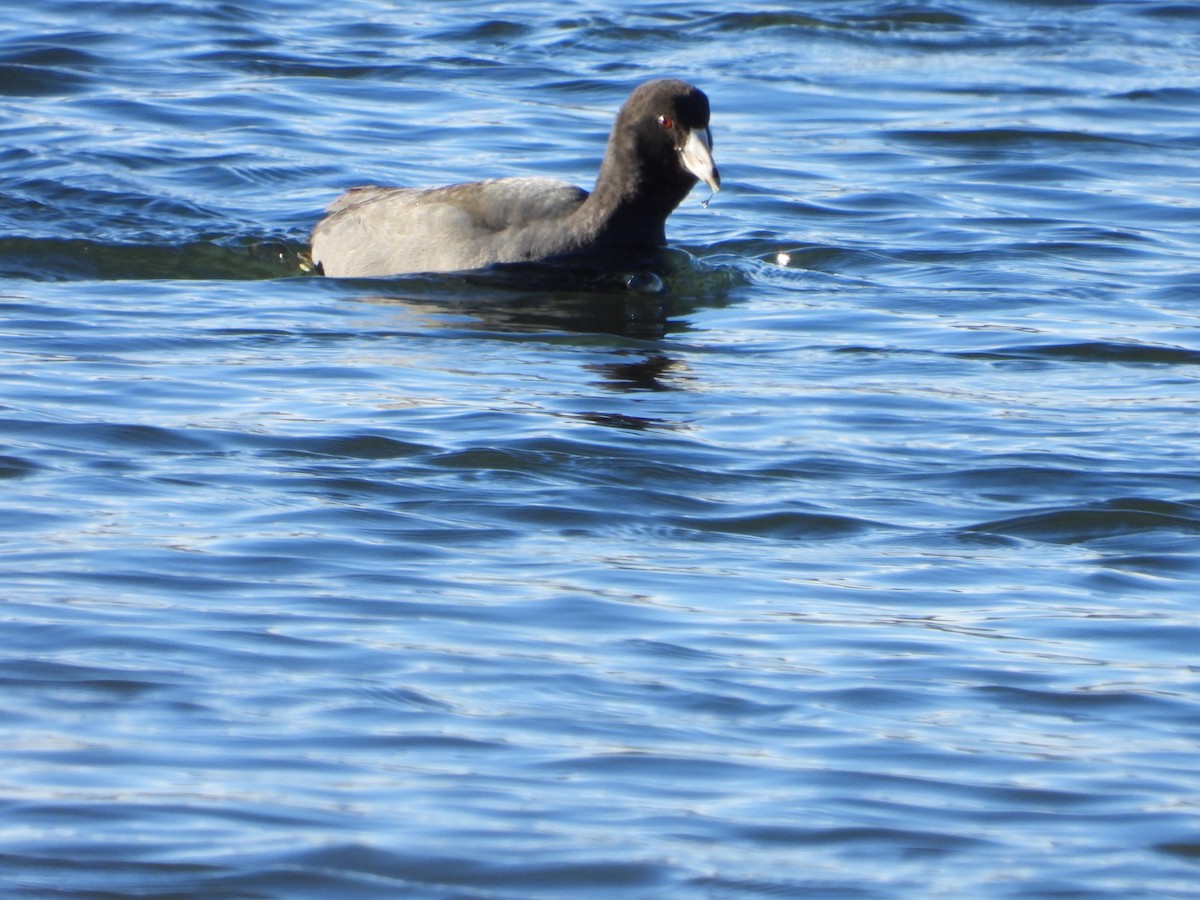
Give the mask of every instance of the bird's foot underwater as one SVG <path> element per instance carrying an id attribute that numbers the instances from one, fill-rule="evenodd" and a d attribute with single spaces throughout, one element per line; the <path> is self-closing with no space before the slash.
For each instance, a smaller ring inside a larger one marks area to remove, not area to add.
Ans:
<path id="1" fill-rule="evenodd" d="M 656 273 L 649 271 L 630 273 L 624 277 L 624 285 L 628 290 L 645 295 L 659 295 L 665 293 L 667 287 L 665 281 Z"/>

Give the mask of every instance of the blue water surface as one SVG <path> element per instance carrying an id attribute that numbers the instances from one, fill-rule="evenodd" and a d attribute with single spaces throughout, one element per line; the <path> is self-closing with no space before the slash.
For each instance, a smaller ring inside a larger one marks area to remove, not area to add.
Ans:
<path id="1" fill-rule="evenodd" d="M 0 892 L 11 897 L 1200 897 L 1200 417 L 1200 10 L 1155 0 L 747 3 L 452 3 L 38 0 L 0 12 Z M 338 281 L 304 273 L 307 233 L 339 191 L 360 183 L 423 185 L 505 175 L 549 175 L 591 186 L 614 112 L 634 84 L 666 74 L 690 79 L 710 94 L 722 192 L 695 191 L 667 224 L 673 248 L 653 270 L 595 275 L 532 271 Z"/>

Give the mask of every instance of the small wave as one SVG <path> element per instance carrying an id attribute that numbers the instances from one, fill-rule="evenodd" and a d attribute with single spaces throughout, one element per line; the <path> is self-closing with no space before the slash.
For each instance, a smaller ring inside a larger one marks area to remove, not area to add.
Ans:
<path id="1" fill-rule="evenodd" d="M 183 430 L 143 424 L 99 422 L 95 423 L 81 422 L 67 423 L 12 419 L 0 419 L 0 425 L 6 434 L 32 440 L 50 447 L 80 449 L 92 451 L 102 450 L 147 453 L 207 452 L 214 449 L 214 445 L 196 430 Z M 16 475 L 27 474 L 33 470 L 23 471 L 17 468 Z"/>
<path id="2" fill-rule="evenodd" d="M 34 461 L 20 457 L 8 455 L 0 455 L 0 480 L 20 478 L 28 476 L 41 470 L 41 466 Z"/>
<path id="3" fill-rule="evenodd" d="M 657 863 L 601 857 L 534 861 L 496 861 L 464 855 L 449 857 L 355 844 L 342 844 L 302 850 L 288 858 L 281 858 L 276 862 L 284 871 L 337 880 L 337 886 L 343 889 L 353 886 L 360 877 L 367 876 L 371 885 L 411 890 L 433 885 L 441 892 L 449 888 L 482 888 L 492 895 L 499 890 L 544 892 L 548 887 L 563 892 L 595 889 L 595 885 L 604 885 L 608 890 L 637 889 L 648 891 L 661 885 L 668 871 Z"/>
<path id="4" fill-rule="evenodd" d="M 963 15 L 945 10 L 923 9 L 904 9 L 893 7 L 874 14 L 822 18 L 798 12 L 779 11 L 729 12 L 713 16 L 706 24 L 720 32 L 790 31 L 835 30 L 881 32 L 896 32 L 914 29 L 961 27 L 968 25 L 971 20 Z"/>
<path id="5" fill-rule="evenodd" d="M 89 81 L 83 76 L 58 69 L 39 66 L 6 64 L 0 63 L 0 95 L 34 97 L 59 96 L 80 93 L 87 89 Z"/>
<path id="6" fill-rule="evenodd" d="M 789 30 L 798 29 L 805 30 L 834 27 L 833 21 L 799 13 L 780 11 L 763 11 L 761 12 L 729 12 L 713 16 L 707 23 L 709 27 L 721 32 L 750 32 L 764 30 Z"/>
<path id="7" fill-rule="evenodd" d="M 1200 507 L 1190 504 L 1135 498 L 1128 498 L 1077 507 L 1056 508 L 981 523 L 969 527 L 964 531 L 997 534 L 1011 537 L 1066 544 L 1082 543 L 1100 539 L 1152 532 L 1168 532 L 1200 535 Z"/>
<path id="8" fill-rule="evenodd" d="M 1200 862 L 1200 841 L 1193 841 L 1166 842 L 1155 845 L 1155 849 L 1160 852 L 1183 858 L 1191 862 Z"/>
<path id="9" fill-rule="evenodd" d="M 0 239 L 0 278 L 24 278 L 41 281 L 88 279 L 109 280 L 170 279 L 193 280 L 248 280 L 306 275 L 304 251 L 287 241 L 239 239 L 228 242 L 198 240 L 180 244 L 108 243 L 82 239 L 44 239 L 9 237 Z"/>
<path id="10" fill-rule="evenodd" d="M 717 534 L 789 540 L 822 540 L 852 537 L 878 527 L 874 522 L 832 514 L 781 510 L 740 516 L 697 517 L 693 516 L 675 518 L 674 523 L 678 526 L 690 530 Z"/>
<path id="11" fill-rule="evenodd" d="M 78 49 L 35 41 L 25 41 L 6 47 L 0 58 L 0 95 L 18 97 L 45 97 L 74 95 L 88 90 L 92 83 L 89 71 L 98 68 L 103 62 L 102 58 Z"/>
<path id="12" fill-rule="evenodd" d="M 982 352 L 978 351 L 956 354 L 962 358 L 973 359 L 998 359 L 1059 360 L 1078 362 L 1096 362 L 1132 365 L 1200 365 L 1200 351 L 1173 346 L 1101 341 L 1040 345 L 1016 345 Z"/>
<path id="13" fill-rule="evenodd" d="M 991 128 L 957 129 L 902 129 L 885 131 L 884 136 L 890 141 L 899 141 L 924 145 L 934 144 L 950 147 L 995 151 L 1024 147 L 1038 147 L 1045 144 L 1071 144 L 1126 145 L 1137 143 L 1129 139 L 1097 133 L 1044 128 L 1025 128 L 995 127 Z"/>

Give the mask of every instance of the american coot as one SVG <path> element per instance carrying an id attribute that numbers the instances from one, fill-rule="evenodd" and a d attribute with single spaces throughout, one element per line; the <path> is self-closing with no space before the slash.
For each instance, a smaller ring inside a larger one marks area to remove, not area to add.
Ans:
<path id="1" fill-rule="evenodd" d="M 312 235 L 312 257 L 328 276 L 373 276 L 417 272 L 464 271 L 501 263 L 532 261 L 577 254 L 600 259 L 647 251 L 665 244 L 665 220 L 699 179 L 717 191 L 721 182 L 711 154 L 709 98 L 700 90 L 682 80 L 663 79 L 646 82 L 634 90 L 617 115 L 595 186 L 591 193 L 559 180 L 527 177 L 501 179 L 422 189 L 369 186 L 352 189 L 334 201 Z"/>

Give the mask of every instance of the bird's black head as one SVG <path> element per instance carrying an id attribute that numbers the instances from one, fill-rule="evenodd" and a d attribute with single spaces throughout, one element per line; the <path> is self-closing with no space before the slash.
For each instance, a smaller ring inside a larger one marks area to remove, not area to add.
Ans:
<path id="1" fill-rule="evenodd" d="M 614 131 L 628 128 L 635 137 L 635 152 L 651 177 L 673 184 L 686 184 L 688 188 L 699 178 L 715 191 L 720 188 L 720 176 L 711 154 L 710 108 L 707 96 L 697 88 L 683 81 L 672 79 L 660 79 L 644 83 L 634 90 L 620 111 Z"/>

